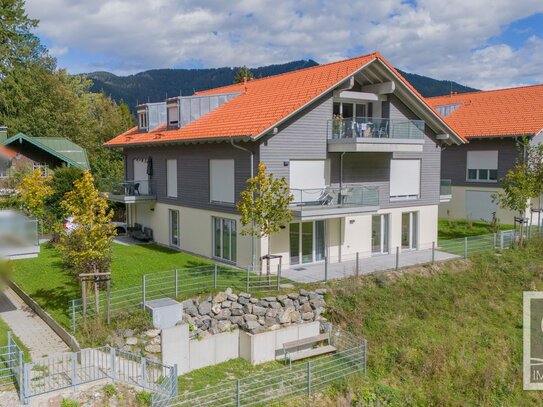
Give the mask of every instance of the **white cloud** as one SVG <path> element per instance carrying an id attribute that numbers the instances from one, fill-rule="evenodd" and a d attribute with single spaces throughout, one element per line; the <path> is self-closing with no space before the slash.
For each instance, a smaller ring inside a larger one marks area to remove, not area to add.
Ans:
<path id="1" fill-rule="evenodd" d="M 360 53 L 378 50 L 396 66 L 417 73 L 455 80 L 477 87 L 489 87 L 543 81 L 543 52 L 542 39 L 534 36 L 518 49 L 490 41 L 497 36 L 512 22 L 543 10 L 543 3 L 530 0 L 516 0 L 513 7 L 509 0 L 420 0 L 415 4 L 397 0 L 334 1 L 316 0 L 271 1 L 263 0 L 155 0 L 151 1 L 139 0 L 26 0 L 30 16 L 41 20 L 38 33 L 53 41 L 53 51 L 73 50 L 95 56 L 94 60 L 71 66 L 72 71 L 105 69 L 119 73 L 135 72 L 145 69 L 188 65 L 196 63 L 206 67 L 243 65 L 256 66 L 310 57 L 320 62 L 326 62 L 350 56 L 357 49 Z"/>
<path id="2" fill-rule="evenodd" d="M 67 54 L 68 52 L 68 47 L 60 47 L 54 46 L 49 48 L 49 54 L 54 57 L 59 57 Z"/>

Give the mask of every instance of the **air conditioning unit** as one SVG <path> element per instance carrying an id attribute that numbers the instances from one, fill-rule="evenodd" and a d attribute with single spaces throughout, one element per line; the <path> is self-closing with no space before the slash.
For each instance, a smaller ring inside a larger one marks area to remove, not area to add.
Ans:
<path id="1" fill-rule="evenodd" d="M 175 326 L 178 322 L 182 320 L 183 310 L 183 305 L 180 303 L 170 298 L 162 298 L 160 299 L 146 301 L 145 307 L 151 314 L 154 328 L 161 330 Z"/>

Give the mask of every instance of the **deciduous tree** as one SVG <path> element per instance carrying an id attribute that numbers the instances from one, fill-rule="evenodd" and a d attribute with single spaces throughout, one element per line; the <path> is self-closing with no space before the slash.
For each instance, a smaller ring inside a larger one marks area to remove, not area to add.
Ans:
<path id="1" fill-rule="evenodd" d="M 46 213 L 46 202 L 53 192 L 51 185 L 51 177 L 49 176 L 44 177 L 39 169 L 35 169 L 32 173 L 22 178 L 21 182 L 18 184 L 17 189 L 18 199 L 25 212 L 30 216 L 37 219 L 41 223 L 43 223 Z"/>

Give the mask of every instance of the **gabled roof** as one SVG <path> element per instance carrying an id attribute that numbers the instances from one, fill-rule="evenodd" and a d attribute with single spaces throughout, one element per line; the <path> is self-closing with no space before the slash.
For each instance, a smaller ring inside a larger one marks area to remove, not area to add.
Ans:
<path id="1" fill-rule="evenodd" d="M 4 157 L 8 159 L 12 159 L 16 157 L 17 153 L 14 151 L 2 145 L 0 145 L 0 156 Z"/>
<path id="2" fill-rule="evenodd" d="M 21 142 L 25 141 L 65 162 L 67 164 L 82 169 L 89 169 L 90 167 L 85 149 L 67 139 L 60 137 L 31 137 L 21 133 L 20 133 L 4 141 L 5 146 L 13 145 L 17 142 Z"/>
<path id="3" fill-rule="evenodd" d="M 165 125 L 150 132 L 142 133 L 135 127 L 107 142 L 106 146 L 119 146 L 182 142 L 203 141 L 230 138 L 256 139 L 267 133 L 282 122 L 308 105 L 319 97 L 335 88 L 348 78 L 373 62 L 378 61 L 385 65 L 392 74 L 403 83 L 440 125 L 455 137 L 460 138 L 426 103 L 423 97 L 378 53 L 374 53 L 354 58 L 249 81 L 245 84 L 236 84 L 200 92 L 196 95 L 203 95 L 233 92 L 241 92 L 241 94 L 207 114 L 179 129 L 168 130 Z"/>
<path id="4" fill-rule="evenodd" d="M 428 103 L 435 107 L 459 104 L 445 119 L 453 127 L 465 138 L 482 137 L 495 137 L 532 136 L 537 134 L 543 130 L 543 85 L 536 85 L 513 88 L 456 94 L 446 96 L 427 98 Z"/>

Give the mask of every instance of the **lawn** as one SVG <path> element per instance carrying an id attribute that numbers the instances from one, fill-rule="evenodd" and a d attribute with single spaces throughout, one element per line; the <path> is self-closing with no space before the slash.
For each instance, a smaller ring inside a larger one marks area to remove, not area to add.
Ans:
<path id="1" fill-rule="evenodd" d="M 0 316 L 0 346 L 8 346 L 8 333 L 10 330 L 10 328 Z M 28 349 L 19 339 L 19 338 L 12 333 L 12 336 L 19 347 L 23 352 L 25 361 L 30 362 L 30 354 Z"/>
<path id="2" fill-rule="evenodd" d="M 335 282 L 328 294 L 329 316 L 333 322 L 367 338 L 369 349 L 367 378 L 353 376 L 333 391 L 321 396 L 335 405 L 347 400 L 354 404 L 373 404 L 377 395 L 384 405 L 542 405 L 543 393 L 534 391 L 528 392 L 522 390 L 522 294 L 524 290 L 543 290 L 543 240 L 535 239 L 530 241 L 527 248 L 507 250 L 500 254 L 486 254 L 475 257 L 468 262 L 460 261 L 418 268 L 418 272 L 400 276 L 389 272 L 388 277 L 370 276 Z"/>
<path id="3" fill-rule="evenodd" d="M 40 253 L 37 258 L 13 261 L 14 269 L 11 275 L 12 280 L 16 283 L 54 317 L 59 322 L 65 326 L 70 328 L 70 322 L 68 312 L 69 301 L 81 297 L 79 284 L 70 274 L 63 269 L 62 260 L 57 250 L 42 244 Z M 175 251 L 155 245 L 140 245 L 126 246 L 118 244 L 113 244 L 112 280 L 112 290 L 141 285 L 142 275 L 179 268 L 185 268 L 213 264 L 209 261 L 193 255 Z"/>
<path id="4" fill-rule="evenodd" d="M 444 240 L 453 239 L 486 234 L 494 233 L 500 230 L 509 230 L 514 228 L 513 225 L 503 224 L 493 225 L 487 222 L 477 221 L 471 221 L 459 219 L 454 219 L 440 218 L 438 222 L 438 240 Z"/>

